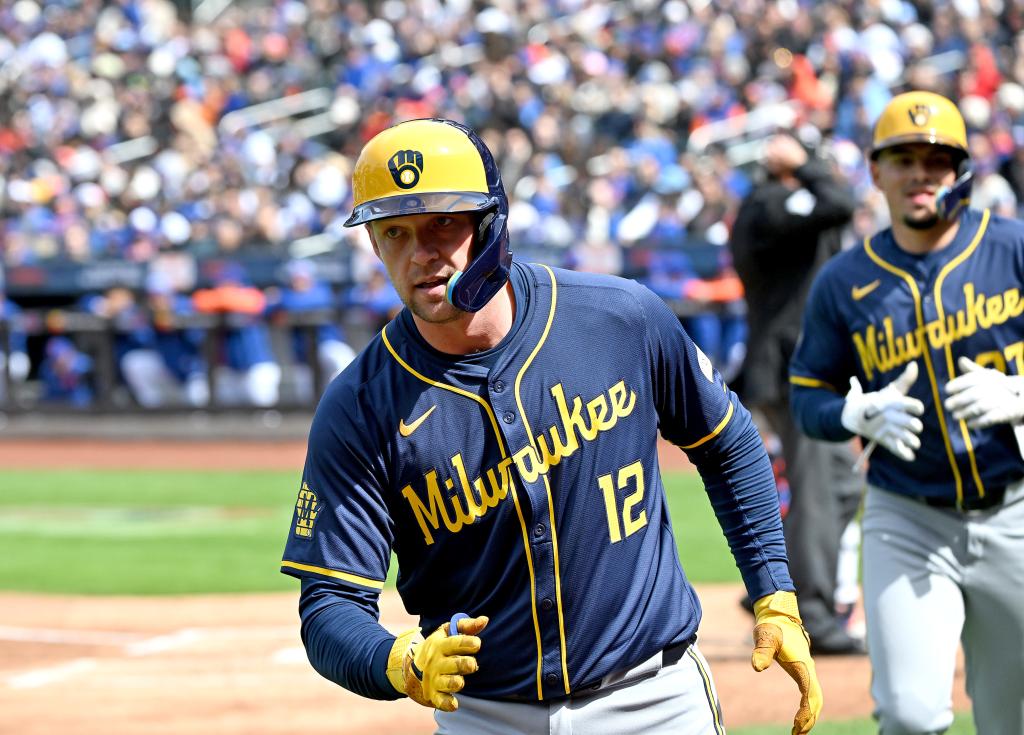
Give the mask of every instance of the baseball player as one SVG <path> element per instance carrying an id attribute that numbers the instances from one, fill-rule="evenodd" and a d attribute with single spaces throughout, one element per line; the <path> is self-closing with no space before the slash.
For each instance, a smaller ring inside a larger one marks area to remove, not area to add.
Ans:
<path id="1" fill-rule="evenodd" d="M 134 307 L 137 317 L 131 330 L 123 336 L 131 346 L 120 359 L 120 366 L 126 382 L 140 405 L 147 408 L 159 407 L 168 403 L 198 407 L 209 403 L 206 365 L 202 355 L 204 332 L 197 328 L 178 328 L 175 323 L 180 317 L 187 317 L 195 312 L 190 298 L 177 292 L 170 278 L 160 271 L 151 271 L 147 276 L 145 287 L 145 308 Z"/>
<path id="2" fill-rule="evenodd" d="M 250 405 L 260 407 L 271 407 L 278 403 L 282 370 L 274 356 L 269 331 L 263 319 L 266 302 L 263 292 L 251 285 L 243 267 L 236 262 L 226 262 L 213 277 L 214 287 L 196 290 L 192 296 L 194 307 L 198 313 L 221 313 L 230 315 L 224 333 L 219 365 L 215 366 L 216 402 L 226 405 Z"/>
<path id="3" fill-rule="evenodd" d="M 355 356 L 354 350 L 347 344 L 340 326 L 330 321 L 315 327 L 315 355 L 308 354 L 306 329 L 302 327 L 291 327 L 289 335 L 295 364 L 292 366 L 299 400 L 308 403 L 313 399 L 314 378 L 312 367 L 315 359 L 326 384 L 340 373 Z M 285 282 L 282 286 L 269 289 L 265 292 L 267 297 L 266 313 L 272 322 L 278 317 L 334 309 L 338 302 L 329 285 L 317 277 L 314 264 L 308 260 L 294 259 L 285 266 Z"/>
<path id="4" fill-rule="evenodd" d="M 30 370 L 30 362 L 27 352 L 27 337 L 20 323 L 21 308 L 5 296 L 2 271 L 0 271 L 0 319 L 4 324 L 3 336 L 7 338 L 0 342 L 0 408 L 7 398 L 7 381 L 22 383 L 26 378 Z"/>
<path id="5" fill-rule="evenodd" d="M 862 436 L 871 452 L 863 525 L 863 575 L 869 653 L 873 667 L 872 690 L 882 733 L 942 733 L 952 722 L 951 694 L 958 643 L 962 641 L 976 729 L 983 734 L 1024 732 L 1024 518 L 1024 460 L 1017 440 L 1024 417 L 1024 297 L 1024 225 L 967 207 L 970 173 L 965 123 L 953 101 L 932 93 L 915 91 L 894 97 L 876 122 L 870 154 L 872 179 L 887 201 L 892 226 L 831 260 L 815 280 L 805 314 L 802 338 L 791 365 L 793 409 L 801 427 L 812 436 L 836 441 Z"/>
<path id="6" fill-rule="evenodd" d="M 772 468 L 748 413 L 657 295 L 631 281 L 513 262 L 507 234 L 508 203 L 496 164 L 480 137 L 461 124 L 434 119 L 403 122 L 369 140 L 354 167 L 351 226 L 364 225 L 405 307 L 327 389 L 314 417 L 302 480 L 281 569 L 301 579 L 302 635 L 311 663 L 323 676 L 361 695 L 379 699 L 409 698 L 434 709 L 439 733 L 723 733 L 723 718 L 709 669 L 695 642 L 701 606 L 679 563 L 658 464 L 657 433 L 679 445 L 696 464 L 756 608 L 754 667 L 761 671 L 775 659 L 799 683 L 801 699 L 792 732 L 809 732 L 821 708 L 821 694 L 788 571 Z M 377 604 L 393 550 L 398 558 L 398 593 L 421 625 L 396 637 L 379 625 Z"/>

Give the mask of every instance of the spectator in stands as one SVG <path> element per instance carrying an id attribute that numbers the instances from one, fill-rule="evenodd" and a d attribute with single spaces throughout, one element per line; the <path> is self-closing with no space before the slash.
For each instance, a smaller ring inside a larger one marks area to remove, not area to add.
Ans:
<path id="1" fill-rule="evenodd" d="M 42 386 L 42 401 L 49 403 L 61 403 L 77 408 L 86 408 L 93 403 L 93 388 L 90 381 L 93 368 L 93 360 L 86 354 L 78 350 L 72 341 L 64 336 L 56 335 L 49 338 L 45 347 L 45 355 L 40 366 L 39 375 Z"/>
<path id="2" fill-rule="evenodd" d="M 294 363 L 292 367 L 298 400 L 309 404 L 314 398 L 313 368 L 319 370 L 323 387 L 345 368 L 355 358 L 355 352 L 345 340 L 338 321 L 337 306 L 338 301 L 329 285 L 316 277 L 316 266 L 311 260 L 294 259 L 285 265 L 285 284 L 279 288 L 268 289 L 266 311 L 271 323 L 279 323 L 288 328 Z M 292 325 L 289 322 L 300 315 L 315 315 L 319 311 L 320 323 Z M 311 355 L 308 348 L 310 335 L 316 352 Z"/>
<path id="3" fill-rule="evenodd" d="M 214 276 L 214 284 L 211 288 L 199 289 L 193 295 L 193 304 L 198 313 L 221 315 L 223 329 L 218 362 L 215 368 L 215 400 L 222 405 L 247 405 L 270 408 L 278 403 L 282 368 L 274 359 L 268 329 L 262 318 L 266 307 L 266 298 L 262 291 L 250 285 L 244 269 L 237 263 L 225 261 Z"/>

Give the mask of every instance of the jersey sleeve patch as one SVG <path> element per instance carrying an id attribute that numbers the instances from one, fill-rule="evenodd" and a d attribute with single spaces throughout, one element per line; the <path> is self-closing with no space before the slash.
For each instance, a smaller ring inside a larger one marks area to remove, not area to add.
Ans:
<path id="1" fill-rule="evenodd" d="M 702 373 L 707 379 L 710 382 L 714 383 L 713 367 L 712 362 L 695 343 L 694 344 L 697 353 L 698 363 Z"/>
<path id="2" fill-rule="evenodd" d="M 299 491 L 296 503 L 294 534 L 298 539 L 312 540 L 316 519 L 323 506 L 316 493 L 309 487 L 307 483 L 303 482 Z"/>

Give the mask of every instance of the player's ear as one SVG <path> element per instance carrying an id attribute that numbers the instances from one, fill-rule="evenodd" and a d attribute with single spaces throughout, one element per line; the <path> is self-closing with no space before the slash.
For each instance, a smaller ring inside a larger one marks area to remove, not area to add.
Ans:
<path id="1" fill-rule="evenodd" d="M 869 159 L 869 168 L 872 181 L 875 186 L 879 188 L 878 177 L 878 173 L 879 165 L 877 159 Z"/>

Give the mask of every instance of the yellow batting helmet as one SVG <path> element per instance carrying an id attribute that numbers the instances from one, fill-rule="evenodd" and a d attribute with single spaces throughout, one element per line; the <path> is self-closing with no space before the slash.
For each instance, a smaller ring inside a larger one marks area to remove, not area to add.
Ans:
<path id="1" fill-rule="evenodd" d="M 349 227 L 389 217 L 428 213 L 479 212 L 472 263 L 462 272 L 457 272 L 448 282 L 447 299 L 459 308 L 470 312 L 479 310 L 507 281 L 512 259 L 507 225 L 508 203 L 497 164 L 488 148 L 471 129 L 455 121 L 434 118 L 405 121 L 378 133 L 363 148 L 353 170 L 353 212 L 343 225 Z"/>
<path id="2" fill-rule="evenodd" d="M 438 119 L 418 119 L 400 123 L 379 133 L 365 145 L 353 169 L 353 213 L 344 225 L 353 226 L 385 217 L 431 212 L 450 212 L 473 211 L 485 208 L 492 198 L 484 162 L 479 149 L 463 127 Z"/>
<path id="3" fill-rule="evenodd" d="M 904 144 L 921 142 L 944 146 L 957 150 L 965 157 L 969 156 L 965 123 L 956 105 L 945 97 L 928 91 L 913 91 L 898 95 L 889 102 L 875 123 L 870 158 L 875 159 L 882 150 Z"/>

